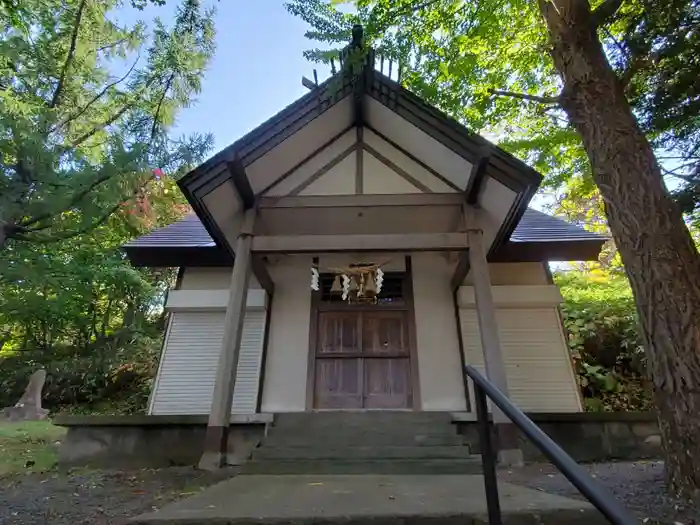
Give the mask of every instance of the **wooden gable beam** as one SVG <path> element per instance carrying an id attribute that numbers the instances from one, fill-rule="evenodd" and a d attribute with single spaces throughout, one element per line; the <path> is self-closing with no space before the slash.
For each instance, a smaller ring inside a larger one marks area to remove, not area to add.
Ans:
<path id="1" fill-rule="evenodd" d="M 236 153 L 234 160 L 227 162 L 227 167 L 232 181 L 242 201 L 244 210 L 252 209 L 255 205 L 255 195 L 253 191 L 243 165 L 238 155 Z"/>
<path id="2" fill-rule="evenodd" d="M 292 235 L 270 236 L 254 236 L 252 242 L 252 250 L 260 254 L 267 253 L 309 253 L 358 252 L 375 252 L 398 251 L 402 252 L 423 251 L 446 251 L 463 250 L 468 247 L 467 232 L 457 233 L 399 234 L 363 234 L 341 235 Z"/>
<path id="3" fill-rule="evenodd" d="M 467 204 L 473 205 L 477 204 L 480 192 L 486 177 L 486 172 L 490 163 L 491 157 L 488 153 L 484 153 L 478 158 L 477 162 L 473 164 L 469 180 L 464 191 Z"/>
<path id="4" fill-rule="evenodd" d="M 355 194 L 364 194 L 364 158 L 363 149 L 364 143 L 363 132 L 363 126 L 358 126 L 356 129 L 356 140 L 355 149 L 356 153 L 355 186 Z"/>
<path id="5" fill-rule="evenodd" d="M 451 280 L 451 287 L 453 292 L 456 292 L 463 282 L 467 275 L 470 268 L 469 253 L 463 250 L 460 254 L 458 263 L 455 269 L 455 271 Z M 463 229 L 468 230 L 473 229 L 475 224 L 478 224 L 479 220 L 474 206 L 465 202 L 462 207 L 462 211 Z"/>
<path id="6" fill-rule="evenodd" d="M 466 205 L 463 207 L 464 213 L 464 219 L 467 224 L 472 223 L 474 219 L 473 207 L 478 205 L 479 196 L 485 180 L 487 176 L 486 172 L 491 161 L 490 148 L 483 148 L 481 154 L 478 159 L 472 166 L 471 172 L 464 195 Z M 459 260 L 451 281 L 452 290 L 456 291 L 469 273 L 470 267 L 469 255 L 466 251 L 460 254 Z"/>
<path id="7" fill-rule="evenodd" d="M 410 184 L 422 192 L 427 193 L 434 193 L 431 189 L 418 180 L 405 170 L 368 144 L 362 144 L 362 148 Z"/>
<path id="8" fill-rule="evenodd" d="M 432 175 L 459 193 L 464 189 L 459 187 L 433 168 L 391 139 L 380 132 L 373 127 L 368 125 L 367 128 L 378 137 L 406 157 L 420 166 Z"/>
<path id="9" fill-rule="evenodd" d="M 274 282 L 271 277 L 268 270 L 266 261 L 263 257 L 254 254 L 251 261 L 253 274 L 263 289 L 268 293 L 271 298 L 274 294 Z"/>
<path id="10" fill-rule="evenodd" d="M 307 195 L 297 196 L 263 197 L 259 199 L 258 206 L 261 211 L 271 208 L 327 208 L 350 207 L 375 207 L 398 206 L 461 206 L 465 200 L 461 193 L 413 193 L 411 194 L 394 194 L 390 195 L 374 194 L 350 195 Z"/>

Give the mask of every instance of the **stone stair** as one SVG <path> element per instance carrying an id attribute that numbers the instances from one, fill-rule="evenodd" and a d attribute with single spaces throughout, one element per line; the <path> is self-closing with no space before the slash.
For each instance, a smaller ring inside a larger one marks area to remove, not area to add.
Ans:
<path id="1" fill-rule="evenodd" d="M 253 451 L 251 459 L 243 466 L 242 473 L 247 474 L 473 474 L 481 472 L 480 457 L 473 454 L 457 432 L 448 413 L 431 412 L 385 411 L 351 412 L 333 411 L 278 414 L 260 446 Z"/>

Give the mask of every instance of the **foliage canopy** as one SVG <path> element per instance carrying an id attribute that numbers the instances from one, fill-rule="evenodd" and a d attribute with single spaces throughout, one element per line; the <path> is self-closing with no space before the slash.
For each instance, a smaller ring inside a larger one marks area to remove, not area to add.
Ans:
<path id="1" fill-rule="evenodd" d="M 202 12 L 198 0 L 183 0 L 171 29 L 157 19 L 151 35 L 143 22 L 124 28 L 111 20 L 111 11 L 123 3 L 118 0 L 24 0 L 15 4 L 11 16 L 0 17 L 0 212 L 0 248 L 8 240 L 44 242 L 68 238 L 103 223 L 130 198 L 143 195 L 156 173 L 176 174 L 199 160 L 212 143 L 209 135 L 172 138 L 167 134 L 179 110 L 188 106 L 201 88 L 201 78 L 214 50 L 212 12 Z"/>

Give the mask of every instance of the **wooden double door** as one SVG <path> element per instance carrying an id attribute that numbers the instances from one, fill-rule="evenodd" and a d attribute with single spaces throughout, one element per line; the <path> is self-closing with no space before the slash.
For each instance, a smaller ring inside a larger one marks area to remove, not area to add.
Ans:
<path id="1" fill-rule="evenodd" d="M 314 384 L 314 409 L 403 409 L 412 407 L 411 354 L 409 347 L 409 335 L 406 311 L 377 310 L 347 311 L 318 311 L 316 346 L 314 358 L 315 365 Z"/>

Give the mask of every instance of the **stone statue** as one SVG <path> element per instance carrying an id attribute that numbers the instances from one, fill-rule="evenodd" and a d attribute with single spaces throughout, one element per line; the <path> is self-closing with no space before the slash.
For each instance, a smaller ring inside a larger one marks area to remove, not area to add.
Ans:
<path id="1" fill-rule="evenodd" d="M 24 393 L 16 404 L 11 407 L 7 407 L 3 410 L 2 415 L 6 420 L 13 421 L 42 420 L 47 418 L 48 414 L 48 410 L 42 408 L 41 403 L 42 391 L 46 378 L 46 372 L 43 368 L 33 373 L 26 388 Z"/>

